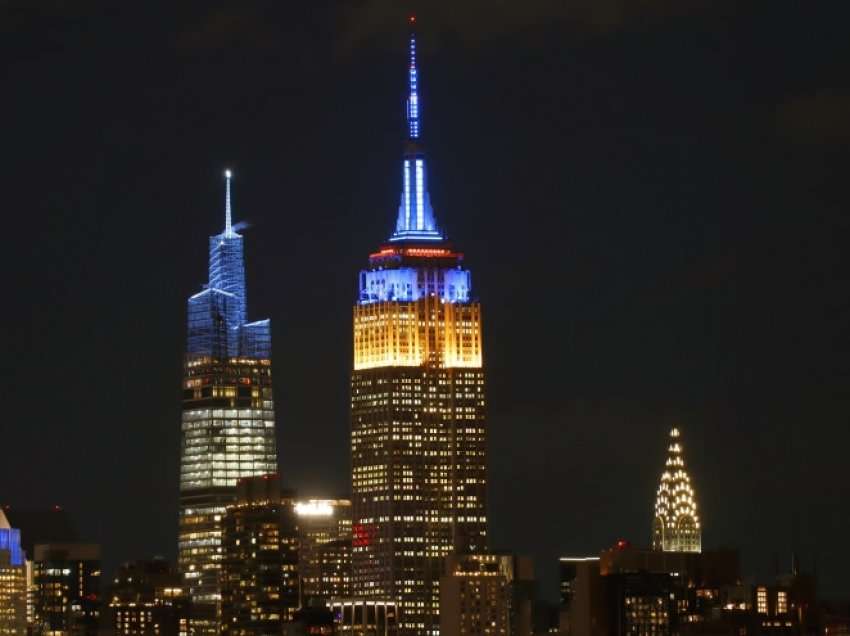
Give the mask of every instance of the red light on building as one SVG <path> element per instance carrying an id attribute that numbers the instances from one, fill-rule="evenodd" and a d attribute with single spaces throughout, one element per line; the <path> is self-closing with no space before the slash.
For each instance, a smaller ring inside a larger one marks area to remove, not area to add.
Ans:
<path id="1" fill-rule="evenodd" d="M 631 545 L 629 541 L 624 539 L 619 539 L 616 543 L 616 548 L 619 550 L 624 550 L 630 547 Z"/>
<path id="2" fill-rule="evenodd" d="M 386 257 L 399 254 L 398 250 L 391 248 L 384 248 L 377 252 L 369 254 L 369 258 L 372 259 Z"/>
<path id="3" fill-rule="evenodd" d="M 370 528 L 363 524 L 353 524 L 352 529 L 352 545 L 356 547 L 364 547 L 371 544 L 371 536 L 372 532 Z"/>

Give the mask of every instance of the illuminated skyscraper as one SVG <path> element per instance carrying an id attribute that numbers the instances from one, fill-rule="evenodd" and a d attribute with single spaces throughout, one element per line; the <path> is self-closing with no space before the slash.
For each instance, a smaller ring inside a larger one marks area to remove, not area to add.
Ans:
<path id="1" fill-rule="evenodd" d="M 428 194 L 426 161 L 421 138 L 419 86 L 415 35 L 409 41 L 407 136 L 402 163 L 402 193 L 395 230 L 386 243 L 369 257 L 369 265 L 359 276 L 359 297 L 353 311 L 354 339 L 351 428 L 353 509 L 352 588 L 353 596 L 397 601 L 401 631 L 407 634 L 439 634 L 439 585 L 443 558 L 453 552 L 483 552 L 487 545 L 484 369 L 482 359 L 481 306 L 472 296 L 470 271 L 463 266 L 463 255 L 452 248 L 437 225 Z"/>
<path id="2" fill-rule="evenodd" d="M 0 636 L 21 636 L 27 632 L 27 567 L 25 555 L 21 545 L 20 529 L 12 529 L 1 507 L 0 509 Z"/>
<path id="3" fill-rule="evenodd" d="M 220 586 L 222 520 L 226 505 L 234 501 L 237 482 L 240 478 L 277 472 L 277 465 L 271 371 L 271 340 L 269 320 L 246 323 L 246 294 L 243 239 L 232 226 L 230 175 L 228 170 L 226 177 L 225 229 L 209 239 L 209 281 L 200 292 L 190 297 L 187 304 L 188 332 L 184 374 L 181 453 L 179 539 L 179 568 L 185 578 L 193 606 L 191 625 L 193 633 L 219 633 L 221 591 Z"/>
<path id="4" fill-rule="evenodd" d="M 680 433 L 676 427 L 670 431 L 668 454 L 657 492 L 652 534 L 652 549 L 672 552 L 701 552 L 701 529 L 695 494 L 685 465 Z"/>

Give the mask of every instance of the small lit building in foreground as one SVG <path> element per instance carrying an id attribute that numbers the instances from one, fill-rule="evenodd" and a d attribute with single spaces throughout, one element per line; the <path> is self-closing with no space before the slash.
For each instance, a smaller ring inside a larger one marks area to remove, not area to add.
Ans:
<path id="1" fill-rule="evenodd" d="M 109 621 L 112 631 L 118 636 L 148 635 L 153 636 L 184 636 L 189 633 L 188 620 L 188 595 L 181 576 L 173 565 L 161 558 L 151 560 L 135 561 L 122 564 L 118 569 L 107 596 Z"/>
<path id="2" fill-rule="evenodd" d="M 452 555 L 446 557 L 444 574 L 440 580 L 440 636 L 474 636 L 478 635 L 505 636 L 530 636 L 532 632 L 532 620 L 534 581 L 532 559 L 508 554 L 486 554 Z"/>

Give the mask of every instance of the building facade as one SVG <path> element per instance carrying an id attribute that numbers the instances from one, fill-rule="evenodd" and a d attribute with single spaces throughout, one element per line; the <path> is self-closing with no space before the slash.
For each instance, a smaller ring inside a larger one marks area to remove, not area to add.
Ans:
<path id="1" fill-rule="evenodd" d="M 335 632 L 341 636 L 396 636 L 400 633 L 398 619 L 399 613 L 397 605 L 393 602 L 376 599 L 369 600 L 357 599 L 339 599 L 330 603 L 330 607 L 334 621 Z"/>
<path id="2" fill-rule="evenodd" d="M 678 428 L 674 428 L 670 431 L 667 457 L 656 496 L 652 529 L 652 549 L 674 552 L 701 552 L 701 527 L 695 492 L 685 465 L 681 435 Z"/>
<path id="3" fill-rule="evenodd" d="M 449 555 L 445 561 L 445 571 L 440 583 L 440 636 L 532 636 L 532 615 L 534 596 L 534 577 L 531 559 L 507 554 L 480 554 L 471 555 Z"/>
<path id="4" fill-rule="evenodd" d="M 277 476 L 273 474 L 241 479 L 238 483 L 236 501 L 228 506 L 223 523 L 223 556 L 221 581 L 222 597 L 221 634 L 236 636 L 279 636 L 283 624 L 291 620 L 299 606 L 298 555 L 298 538 L 296 518 L 293 509 L 293 493 L 281 490 Z"/>
<path id="5" fill-rule="evenodd" d="M 120 565 L 109 591 L 108 600 L 109 623 L 114 634 L 122 636 L 188 636 L 188 596 L 183 586 L 183 580 L 172 564 L 161 558 L 147 561 L 135 561 Z"/>
<path id="6" fill-rule="evenodd" d="M 299 533 L 299 571 L 301 586 L 301 606 L 324 605 L 330 598 L 350 597 L 351 527 L 351 501 L 347 499 L 300 499 L 295 502 L 294 510 L 297 517 Z"/>
<path id="7" fill-rule="evenodd" d="M 0 636 L 20 636 L 27 633 L 27 567 L 26 556 L 22 547 L 20 530 L 11 527 L 2 509 L 0 509 Z"/>
<path id="8" fill-rule="evenodd" d="M 191 628 L 193 633 L 218 633 L 220 618 L 221 525 L 226 506 L 234 501 L 237 481 L 244 477 L 277 472 L 274 405 L 272 393 L 270 320 L 246 323 L 247 308 L 243 240 L 232 225 L 231 198 L 231 174 L 226 172 L 225 230 L 209 238 L 209 281 L 200 292 L 190 297 L 187 306 L 187 347 L 184 370 L 181 436 L 180 495 L 178 564 L 191 598 L 193 610 Z"/>
<path id="9" fill-rule="evenodd" d="M 326 603 L 338 598 L 351 598 L 351 560 L 352 542 L 350 537 L 342 540 L 331 541 L 321 545 L 318 549 L 319 571 L 319 598 Z"/>
<path id="10" fill-rule="evenodd" d="M 398 602 L 400 632 L 407 634 L 437 634 L 439 630 L 439 581 L 444 557 L 454 552 L 480 552 L 487 548 L 485 382 L 482 352 L 481 305 L 472 296 L 470 271 L 463 266 L 463 255 L 452 248 L 437 225 L 428 190 L 426 160 L 421 139 L 419 85 L 415 36 L 409 40 L 407 135 L 402 164 L 402 193 L 395 230 L 387 242 L 369 257 L 369 266 L 359 274 L 359 297 L 353 311 L 354 363 L 352 378 L 351 434 L 353 507 L 352 548 L 352 590 L 354 597 L 392 599 Z"/>
<path id="11" fill-rule="evenodd" d="M 101 573 L 100 546 L 92 544 L 68 543 L 35 544 L 33 571 L 35 591 L 33 633 L 55 636 L 73 635 L 78 636 L 94 636 L 98 631 L 101 607 L 100 584 Z"/>
<path id="12" fill-rule="evenodd" d="M 717 633 L 712 631 L 700 632 L 702 628 L 719 626 L 718 620 L 729 607 L 728 592 L 740 587 L 739 554 L 734 550 L 720 550 L 696 552 L 672 552 L 635 548 L 622 540 L 596 557 L 561 559 L 561 589 L 566 591 L 561 621 L 561 633 L 587 635 Z"/>
<path id="13" fill-rule="evenodd" d="M 283 625 L 282 636 L 332 636 L 337 632 L 333 614 L 328 606 L 305 606 L 296 611 L 291 621 Z"/>
<path id="14" fill-rule="evenodd" d="M 560 607 L 565 610 L 568 609 L 575 595 L 578 576 L 580 569 L 588 563 L 596 563 L 598 568 L 599 556 L 583 556 L 581 557 L 561 557 L 559 560 L 559 585 Z"/>

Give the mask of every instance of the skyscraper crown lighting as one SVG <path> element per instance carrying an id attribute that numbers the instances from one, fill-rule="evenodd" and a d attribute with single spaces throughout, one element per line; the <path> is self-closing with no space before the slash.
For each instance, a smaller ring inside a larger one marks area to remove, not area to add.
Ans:
<path id="1" fill-rule="evenodd" d="M 444 238 L 437 226 L 427 185 L 427 170 L 426 161 L 421 142 L 421 105 L 419 95 L 419 73 L 417 63 L 417 42 L 415 33 L 411 33 L 408 46 L 409 60 L 407 76 L 407 98 L 406 103 L 407 139 L 402 168 L 402 192 L 395 231 L 390 238 L 390 242 L 409 241 L 440 241 Z"/>
<path id="2" fill-rule="evenodd" d="M 8 551 L 9 555 L 9 563 L 13 566 L 22 566 L 24 561 L 24 556 L 21 544 L 20 530 L 11 527 L 5 514 L 0 507 L 0 551 Z"/>
<path id="3" fill-rule="evenodd" d="M 271 329 L 269 320 L 246 323 L 247 307 L 243 237 L 233 229 L 232 196 L 231 192 L 232 172 L 228 169 L 225 173 L 225 226 L 221 233 L 209 237 L 209 265 L 208 282 L 201 291 L 190 297 L 187 305 L 188 325 L 187 354 L 217 358 L 243 356 L 255 358 L 269 358 L 271 354 Z"/>
<path id="4" fill-rule="evenodd" d="M 655 505 L 652 538 L 653 549 L 674 552 L 701 552 L 701 528 L 694 489 L 685 466 L 680 430 L 674 427 L 669 434 L 668 453 L 657 492 Z"/>
<path id="5" fill-rule="evenodd" d="M 420 82 L 417 61 L 417 43 L 415 34 L 411 34 L 408 49 L 406 117 L 407 121 L 405 144 L 402 163 L 402 195 L 395 229 L 388 241 L 380 250 L 370 255 L 370 268 L 361 272 L 358 303 L 362 305 L 392 301 L 416 301 L 422 298 L 435 296 L 447 303 L 467 303 L 471 300 L 472 284 L 470 271 L 462 266 L 463 254 L 452 250 L 437 225 L 428 190 L 426 159 L 422 143 L 421 122 Z M 423 354 L 421 347 L 413 346 L 407 350 L 411 355 L 394 356 L 398 360 L 405 359 L 407 364 L 418 365 Z M 463 356 L 475 364 L 480 363 L 480 350 Z M 410 24 L 415 24 L 415 18 L 411 17 Z"/>

